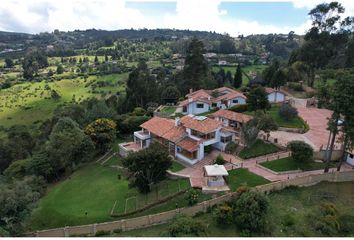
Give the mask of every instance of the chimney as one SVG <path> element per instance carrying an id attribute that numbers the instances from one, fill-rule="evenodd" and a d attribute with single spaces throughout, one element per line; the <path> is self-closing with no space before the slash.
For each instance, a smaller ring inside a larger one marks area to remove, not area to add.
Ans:
<path id="1" fill-rule="evenodd" d="M 188 98 L 188 101 L 189 103 L 193 101 L 193 98 Z"/>
<path id="2" fill-rule="evenodd" d="M 211 99 L 211 97 L 209 95 L 208 98 L 209 102 Z"/>
<path id="3" fill-rule="evenodd" d="M 189 94 L 193 93 L 193 89 L 191 87 L 189 90 Z"/>
<path id="4" fill-rule="evenodd" d="M 177 117 L 175 119 L 175 125 L 176 127 L 180 125 L 180 119 L 181 118 Z"/>

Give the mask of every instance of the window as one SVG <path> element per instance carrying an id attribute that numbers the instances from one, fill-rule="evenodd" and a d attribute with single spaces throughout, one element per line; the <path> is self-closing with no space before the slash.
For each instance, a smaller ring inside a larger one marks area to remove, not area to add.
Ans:
<path id="1" fill-rule="evenodd" d="M 217 107 L 217 103 L 212 103 L 212 107 Z"/>
<path id="2" fill-rule="evenodd" d="M 233 102 L 234 103 L 238 103 L 238 99 L 234 99 Z"/>
<path id="3" fill-rule="evenodd" d="M 199 108 L 204 108 L 204 104 L 202 103 L 197 103 L 196 107 Z"/>
<path id="4" fill-rule="evenodd" d="M 232 140 L 232 136 L 225 137 L 221 136 L 221 142 L 226 143 L 233 141 Z"/>

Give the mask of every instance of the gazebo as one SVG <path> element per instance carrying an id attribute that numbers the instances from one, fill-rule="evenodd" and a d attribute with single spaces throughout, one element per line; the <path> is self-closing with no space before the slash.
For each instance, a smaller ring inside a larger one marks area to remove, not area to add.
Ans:
<path id="1" fill-rule="evenodd" d="M 228 173 L 224 166 L 225 165 L 221 165 L 215 164 L 213 165 L 208 165 L 204 166 L 205 174 L 204 174 L 207 179 L 207 183 L 208 187 L 220 187 L 225 186 L 225 183 L 224 176 L 228 176 Z"/>

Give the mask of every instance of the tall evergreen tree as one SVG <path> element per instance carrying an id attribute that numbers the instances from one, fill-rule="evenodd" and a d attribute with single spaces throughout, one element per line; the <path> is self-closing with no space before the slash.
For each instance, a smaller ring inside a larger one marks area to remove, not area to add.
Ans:
<path id="1" fill-rule="evenodd" d="M 237 88 L 241 87 L 242 83 L 242 72 L 240 64 L 238 64 L 236 72 L 234 77 L 234 81 L 233 84 L 235 88 Z"/>
<path id="2" fill-rule="evenodd" d="M 185 61 L 184 72 L 183 70 L 184 79 L 183 83 L 181 87 L 182 93 L 187 93 L 191 89 L 197 90 L 203 87 L 205 78 L 208 72 L 208 65 L 206 60 L 203 55 L 205 51 L 203 42 L 197 39 L 198 38 L 193 38 L 187 50 Z"/>

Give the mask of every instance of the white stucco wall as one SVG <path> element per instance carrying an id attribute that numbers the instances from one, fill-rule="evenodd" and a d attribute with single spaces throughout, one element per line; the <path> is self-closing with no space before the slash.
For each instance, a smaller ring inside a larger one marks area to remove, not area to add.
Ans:
<path id="1" fill-rule="evenodd" d="M 351 165 L 354 166 L 354 157 L 352 154 L 352 158 L 349 153 L 348 153 L 346 157 L 346 162 Z"/>
<path id="2" fill-rule="evenodd" d="M 274 91 L 273 93 L 268 94 L 268 101 L 272 103 L 278 102 L 282 102 L 285 101 L 285 95 L 283 93 L 279 92 L 278 91 L 276 95 Z M 275 102 L 275 98 L 276 96 L 276 100 Z"/>
<path id="3" fill-rule="evenodd" d="M 246 99 L 245 99 L 241 97 L 237 97 L 237 98 L 229 100 L 228 104 L 230 108 L 231 107 L 236 105 L 245 104 L 246 104 Z M 238 103 L 233 103 L 233 100 L 238 100 Z"/>
<path id="4" fill-rule="evenodd" d="M 202 113 L 207 112 L 210 110 L 210 105 L 206 103 L 202 102 L 191 102 L 193 103 L 189 103 L 187 107 L 187 113 L 190 114 L 198 114 Z M 197 108 L 197 104 L 203 104 L 203 108 Z"/>

